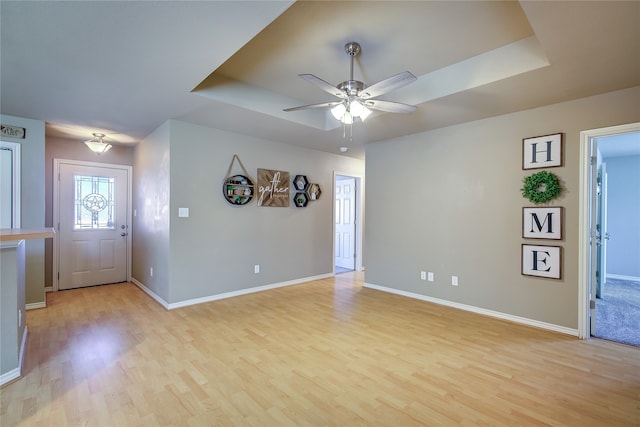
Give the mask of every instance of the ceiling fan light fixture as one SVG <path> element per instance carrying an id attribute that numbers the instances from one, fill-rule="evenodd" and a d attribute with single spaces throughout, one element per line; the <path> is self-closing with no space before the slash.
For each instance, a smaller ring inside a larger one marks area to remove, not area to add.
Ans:
<path id="1" fill-rule="evenodd" d="M 371 110 L 364 106 L 362 107 L 362 111 L 359 116 L 362 122 L 363 121 L 364 123 L 365 119 L 373 112 Z"/>
<path id="2" fill-rule="evenodd" d="M 365 107 L 358 101 L 354 99 L 350 101 L 350 106 L 349 110 L 354 117 L 360 117 L 363 112 Z"/>
<path id="3" fill-rule="evenodd" d="M 362 122 L 373 112 L 365 106 L 361 101 L 353 99 L 355 100 L 345 101 L 337 105 L 330 110 L 334 118 L 345 124 L 353 124 L 354 118 L 359 118 Z"/>
<path id="4" fill-rule="evenodd" d="M 353 124 L 353 115 L 348 111 L 346 111 L 343 116 L 341 120 L 341 122 L 348 125 Z"/>
<path id="5" fill-rule="evenodd" d="M 345 103 L 340 103 L 331 109 L 331 112 L 334 118 L 341 121 L 344 115 L 347 110 L 345 105 L 343 104 Z"/>
<path id="6" fill-rule="evenodd" d="M 415 106 L 392 101 L 379 100 L 374 98 L 418 80 L 411 72 L 405 71 L 368 86 L 361 81 L 354 79 L 354 57 L 360 53 L 362 47 L 356 42 L 350 42 L 345 45 L 345 50 L 350 58 L 350 75 L 348 79 L 335 86 L 312 74 L 298 74 L 304 80 L 318 87 L 325 92 L 342 99 L 336 102 L 325 102 L 284 109 L 287 112 L 313 108 L 321 108 L 332 107 L 330 111 L 334 118 L 346 125 L 352 125 L 355 118 L 359 118 L 363 123 L 373 110 L 394 113 L 410 114 L 416 110 Z"/>
<path id="7" fill-rule="evenodd" d="M 84 141 L 85 144 L 90 150 L 98 155 L 102 154 L 106 152 L 112 148 L 112 145 L 103 141 L 105 135 L 100 133 L 93 133 L 94 138 Z"/>

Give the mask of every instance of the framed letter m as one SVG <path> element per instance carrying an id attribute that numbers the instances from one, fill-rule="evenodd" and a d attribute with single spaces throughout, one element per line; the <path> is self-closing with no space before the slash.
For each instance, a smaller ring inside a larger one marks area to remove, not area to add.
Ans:
<path id="1" fill-rule="evenodd" d="M 563 207 L 524 207 L 522 221 L 522 237 L 530 239 L 542 239 L 561 240 L 563 236 L 562 229 L 562 219 Z"/>

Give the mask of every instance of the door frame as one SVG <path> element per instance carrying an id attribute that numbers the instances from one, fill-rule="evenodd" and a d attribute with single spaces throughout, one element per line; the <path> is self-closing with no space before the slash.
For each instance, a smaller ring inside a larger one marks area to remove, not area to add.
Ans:
<path id="1" fill-rule="evenodd" d="M 21 143 L 13 142 L 2 139 L 0 139 L 0 148 L 11 151 L 12 161 L 12 193 L 11 197 L 12 203 L 12 228 L 21 228 Z"/>
<path id="2" fill-rule="evenodd" d="M 332 196 L 332 243 L 332 260 L 333 272 L 335 273 L 336 264 L 335 261 L 335 237 L 336 233 L 335 218 L 336 203 L 335 202 L 335 190 L 338 176 L 342 176 L 354 178 L 356 194 L 355 197 L 355 224 L 354 228 L 355 234 L 355 251 L 356 253 L 354 267 L 354 271 L 360 271 L 364 270 L 362 252 L 363 244 L 364 222 L 364 214 L 363 210 L 364 202 L 364 176 L 348 172 L 333 171 L 333 184 L 331 192 Z"/>
<path id="3" fill-rule="evenodd" d="M 126 276 L 128 281 L 131 281 L 132 252 L 131 254 L 132 242 L 132 166 L 106 163 L 54 158 L 53 179 L 53 223 L 55 230 L 59 232 L 59 226 L 60 222 L 59 213 L 59 186 L 60 164 L 67 164 L 77 166 L 82 166 L 123 170 L 127 172 L 127 194 L 126 220 L 129 227 L 126 242 L 127 253 L 126 260 Z M 52 285 L 53 291 L 59 291 L 59 238 L 57 232 L 53 239 L 53 252 Z"/>
<path id="4" fill-rule="evenodd" d="M 589 216 L 592 204 L 595 203 L 595 194 L 592 194 L 590 182 L 592 178 L 591 155 L 591 140 L 595 138 L 625 133 L 640 132 L 640 122 L 623 125 L 580 131 L 580 154 L 579 177 L 579 209 L 578 270 L 578 338 L 583 339 L 589 339 L 591 335 L 590 316 L 590 289 L 596 285 L 592 283 L 592 269 L 597 267 L 591 261 L 591 234 Z"/>

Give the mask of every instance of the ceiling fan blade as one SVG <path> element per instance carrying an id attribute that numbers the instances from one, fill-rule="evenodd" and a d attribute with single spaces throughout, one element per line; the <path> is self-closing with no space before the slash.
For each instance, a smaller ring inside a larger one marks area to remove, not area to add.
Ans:
<path id="1" fill-rule="evenodd" d="M 341 103 L 341 101 L 335 101 L 333 102 L 329 102 L 314 104 L 307 105 L 289 108 L 283 110 L 283 111 L 288 112 L 302 110 L 306 109 L 319 108 L 332 107 L 337 105 Z"/>
<path id="2" fill-rule="evenodd" d="M 410 71 L 406 71 L 378 82 L 362 90 L 358 95 L 361 99 L 369 99 L 386 93 L 416 81 L 417 79 Z"/>
<path id="3" fill-rule="evenodd" d="M 408 114 L 412 113 L 416 110 L 416 106 L 395 102 L 390 101 L 376 100 L 368 100 L 365 102 L 365 106 L 370 109 L 394 113 Z"/>
<path id="4" fill-rule="evenodd" d="M 300 77 L 306 81 L 318 87 L 322 90 L 332 95 L 336 96 L 340 98 L 346 98 L 345 93 L 336 87 L 314 75 L 310 74 L 299 74 L 299 78 Z"/>

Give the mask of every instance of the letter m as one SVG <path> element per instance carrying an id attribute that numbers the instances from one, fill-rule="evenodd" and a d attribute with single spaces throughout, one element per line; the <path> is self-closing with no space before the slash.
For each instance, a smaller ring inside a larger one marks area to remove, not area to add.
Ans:
<path id="1" fill-rule="evenodd" d="M 551 212 L 547 213 L 542 223 L 535 212 L 532 212 L 530 216 L 531 216 L 531 232 L 542 233 L 546 223 L 547 230 L 546 233 L 553 233 L 553 224 L 552 217 L 553 213 Z"/>

